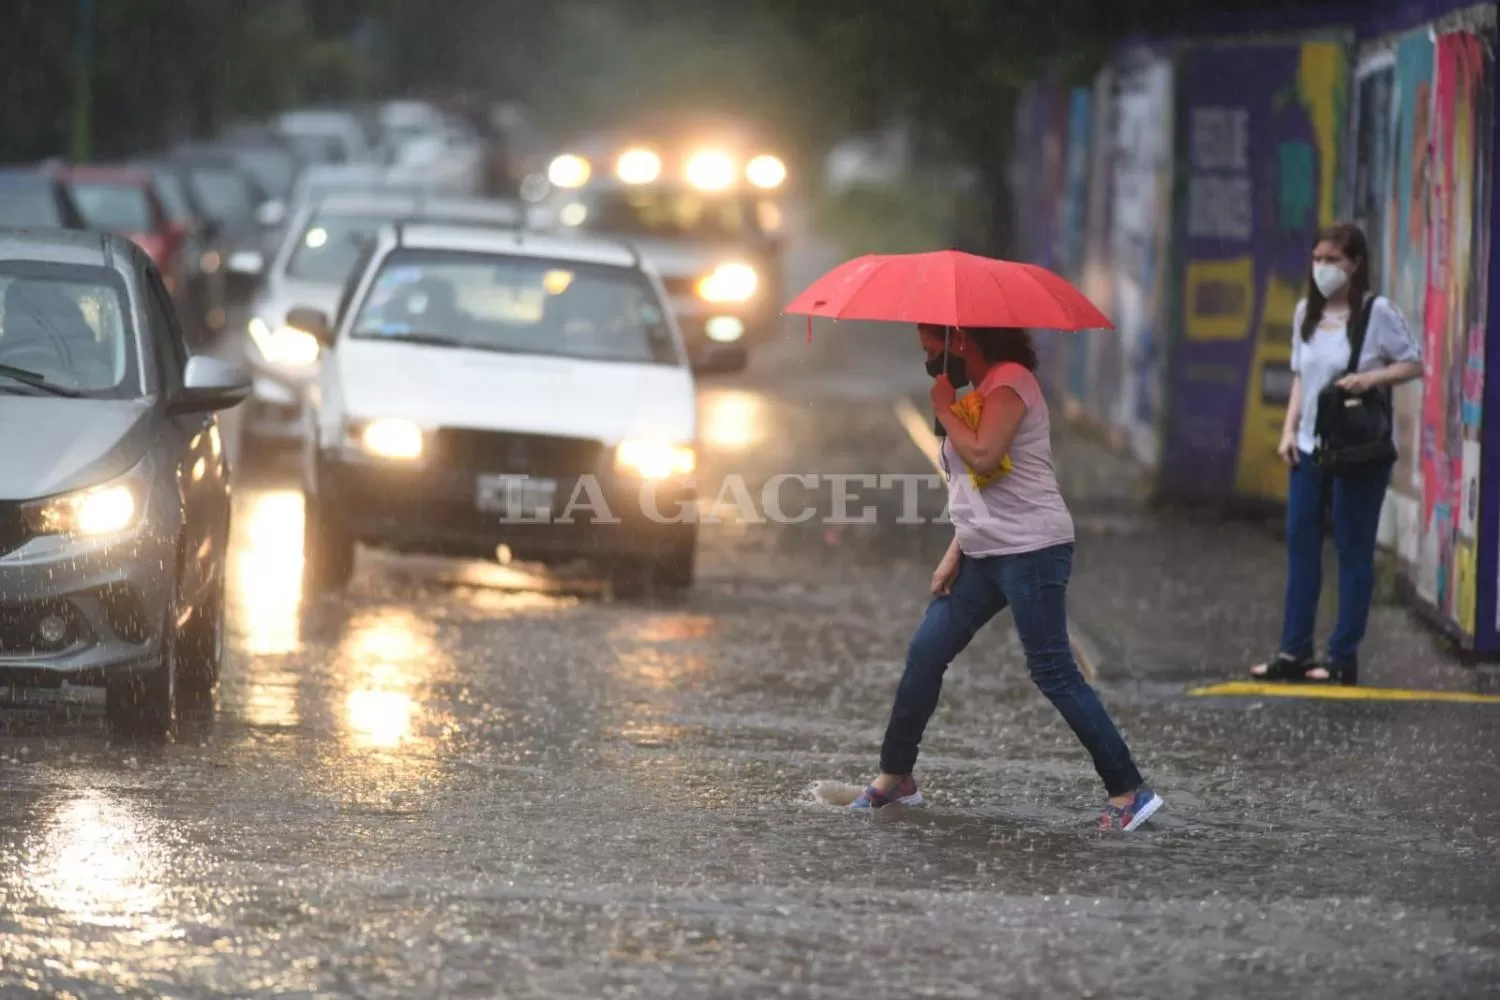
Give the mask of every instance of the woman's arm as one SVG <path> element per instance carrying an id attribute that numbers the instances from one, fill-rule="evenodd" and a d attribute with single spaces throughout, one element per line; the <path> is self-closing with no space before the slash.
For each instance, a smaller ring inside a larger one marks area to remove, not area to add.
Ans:
<path id="1" fill-rule="evenodd" d="M 1301 418 L 1302 400 L 1301 374 L 1294 374 L 1290 390 L 1290 395 L 1283 427 L 1283 438 L 1295 435 Z"/>
<path id="2" fill-rule="evenodd" d="M 971 430 L 963 420 L 946 407 L 939 407 L 938 418 L 947 432 L 948 440 L 971 470 L 981 475 L 988 475 L 996 472 L 1009 451 L 1027 407 L 1019 395 L 1010 386 L 1002 386 L 984 397 L 984 406 L 977 430 Z"/>

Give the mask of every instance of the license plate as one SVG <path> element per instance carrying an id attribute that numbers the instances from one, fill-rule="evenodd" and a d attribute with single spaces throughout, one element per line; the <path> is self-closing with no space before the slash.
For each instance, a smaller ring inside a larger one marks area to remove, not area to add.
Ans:
<path id="1" fill-rule="evenodd" d="M 548 519 L 551 515 L 557 490 L 556 480 L 518 475 L 480 475 L 476 483 L 476 508 L 483 513 L 498 515 L 504 521 L 538 521 Z"/>

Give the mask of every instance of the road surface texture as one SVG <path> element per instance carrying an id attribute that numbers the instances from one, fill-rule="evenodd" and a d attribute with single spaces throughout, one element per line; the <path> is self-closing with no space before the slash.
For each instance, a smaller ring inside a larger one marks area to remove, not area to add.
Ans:
<path id="1" fill-rule="evenodd" d="M 1398 997 L 1404 1000 L 1496 996 L 1500 977 L 1500 704 L 1189 696 L 1189 689 L 1232 679 L 1273 641 L 1281 571 L 1276 541 L 1254 528 L 1144 511 L 1127 468 L 1059 427 L 1059 450 L 1080 527 L 1073 605 L 1101 691 L 1167 806 L 1145 830 L 1122 840 L 1092 830 L 1102 793 L 1081 749 L 1028 679 L 1008 618 L 997 619 L 953 667 L 919 767 L 927 808 L 858 815 L 817 802 L 814 783 L 868 779 L 907 643 L 947 536 L 942 524 L 896 525 L 901 497 L 867 490 L 881 524 L 771 526 L 728 517 L 704 527 L 697 588 L 671 604 L 620 601 L 586 575 L 363 553 L 348 596 L 319 603 L 300 599 L 301 501 L 293 476 L 273 470 L 237 489 L 229 649 L 217 716 L 190 718 L 170 745 L 111 744 L 97 699 L 80 694 L 0 712 L 0 996 L 612 997 Z M 894 474 L 930 471 L 891 403 L 908 393 L 926 413 L 924 378 L 911 332 L 823 325 L 812 348 L 795 324 L 743 377 L 703 383 L 704 485 L 740 473 L 753 493 L 774 473 Z M 1479 691 L 1489 674 L 1452 665 L 1403 610 L 1379 612 L 1366 667 L 1373 682 Z"/>

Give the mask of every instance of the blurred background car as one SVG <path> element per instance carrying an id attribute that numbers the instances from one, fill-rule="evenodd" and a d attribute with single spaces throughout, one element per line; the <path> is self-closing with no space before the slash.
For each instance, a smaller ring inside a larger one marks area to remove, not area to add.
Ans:
<path id="1" fill-rule="evenodd" d="M 183 261 L 184 290 L 177 299 L 182 311 L 181 317 L 191 342 L 198 346 L 223 328 L 226 318 L 225 251 L 218 225 L 201 203 L 190 180 L 188 168 L 183 163 L 164 157 L 134 161 L 132 165 L 148 171 L 152 174 L 155 189 L 170 222 L 184 230 Z"/>
<path id="2" fill-rule="evenodd" d="M 780 158 L 741 141 L 623 142 L 609 134 L 584 139 L 550 160 L 541 204 L 547 229 L 577 232 L 630 240 L 661 274 L 693 356 L 723 356 L 719 348 L 732 345 L 742 352 L 774 330 L 782 294 L 782 212 L 776 195 L 787 179 L 787 168 Z"/>
<path id="3" fill-rule="evenodd" d="M 87 228 L 64 182 L 53 174 L 43 170 L 30 168 L 0 168 L 0 226 L 81 229 Z"/>
<path id="4" fill-rule="evenodd" d="M 172 729 L 179 695 L 210 696 L 217 679 L 223 642 L 225 574 L 230 522 L 229 467 L 215 412 L 237 402 L 249 388 L 245 375 L 210 357 L 190 357 L 164 286 L 151 258 L 128 241 L 112 234 L 0 230 L 0 426 L 26 429 L 8 439 L 0 472 L 0 675 L 0 685 L 56 687 L 63 683 L 106 686 L 106 713 L 114 728 L 159 735 Z M 121 208 L 111 221 L 129 224 Z"/>
<path id="5" fill-rule="evenodd" d="M 349 163 L 371 162 L 378 159 L 377 152 L 365 125 L 358 114 L 352 111 L 335 109 L 300 109 L 282 112 L 273 119 L 273 130 L 295 142 L 300 152 L 311 154 L 321 149 L 334 155 L 335 159 L 324 159 L 310 155 L 306 157 L 312 162 Z"/>
<path id="6" fill-rule="evenodd" d="M 171 220 L 158 194 L 153 172 L 137 167 L 100 165 L 68 165 L 55 168 L 89 229 L 124 236 L 143 249 L 159 273 L 173 301 L 182 306 L 186 283 L 188 233 L 185 225 Z"/>
<path id="7" fill-rule="evenodd" d="M 214 227 L 217 247 L 225 263 L 226 273 L 224 296 L 229 306 L 243 304 L 252 293 L 258 275 L 254 269 L 230 264 L 255 259 L 244 254 L 259 254 L 261 260 L 275 241 L 281 225 L 268 225 L 264 220 L 264 207 L 271 199 L 228 151 L 205 143 L 174 147 L 170 157 L 183 167 L 188 188 Z"/>
<path id="8" fill-rule="evenodd" d="M 522 203 L 497 199 L 430 197 L 386 189 L 332 195 L 316 203 L 302 204 L 252 300 L 243 353 L 254 375 L 254 391 L 244 410 L 241 449 L 254 461 L 269 449 L 303 440 L 302 407 L 304 389 L 316 378 L 320 351 L 316 340 L 287 323 L 288 312 L 296 306 L 313 307 L 336 319 L 363 254 L 382 226 L 401 221 L 425 221 L 500 229 L 520 229 L 527 213 Z"/>

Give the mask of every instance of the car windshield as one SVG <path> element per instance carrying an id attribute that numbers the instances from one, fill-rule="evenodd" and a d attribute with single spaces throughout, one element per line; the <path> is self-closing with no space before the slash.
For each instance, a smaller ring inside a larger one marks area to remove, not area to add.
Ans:
<path id="1" fill-rule="evenodd" d="M 260 187 L 273 196 L 284 197 L 289 193 L 295 180 L 295 164 L 291 156 L 283 151 L 273 148 L 242 148 L 235 151 L 235 157 L 241 165 L 255 180 Z"/>
<path id="2" fill-rule="evenodd" d="M 701 241 L 727 241 L 745 239 L 753 234 L 744 199 L 736 194 L 718 194 L 660 188 L 598 190 L 584 199 L 585 216 L 582 221 L 583 229 L 641 238 Z"/>
<path id="3" fill-rule="evenodd" d="M 399 251 L 387 257 L 355 320 L 351 337 L 369 339 L 418 339 L 475 349 L 618 362 L 677 364 L 679 359 L 666 314 L 647 280 L 639 273 L 616 267 L 487 254 L 425 251 Z"/>
<path id="4" fill-rule="evenodd" d="M 249 188 L 243 176 L 231 169 L 208 167 L 200 167 L 191 169 L 190 182 L 195 194 L 211 218 L 220 221 L 237 222 L 246 220 L 253 215 L 254 209 Z"/>
<path id="5" fill-rule="evenodd" d="M 132 184 L 99 182 L 78 182 L 70 186 L 80 214 L 89 228 L 113 232 L 130 233 L 145 233 L 153 229 L 149 204 L 145 188 Z"/>
<path id="6" fill-rule="evenodd" d="M 0 393 L 45 391 L 45 386 L 53 386 L 83 395 L 121 398 L 141 395 L 135 346 L 122 281 L 109 269 L 67 265 L 32 265 L 0 265 Z M 26 382 L 45 383 L 43 388 L 29 387 Z"/>
<path id="7" fill-rule="evenodd" d="M 175 222 L 184 222 L 192 218 L 193 212 L 185 186 L 179 176 L 174 173 L 164 171 L 155 175 L 156 190 L 169 219 Z"/>
<path id="8" fill-rule="evenodd" d="M 321 213 L 314 217 L 298 238 L 286 268 L 286 276 L 299 280 L 337 285 L 342 285 L 355 265 L 365 241 L 371 239 L 381 226 L 391 222 L 394 216 L 361 216 Z"/>
<path id="9" fill-rule="evenodd" d="M 22 227 L 57 227 L 62 225 L 58 206 L 49 186 L 44 183 L 0 183 L 0 225 Z"/>

